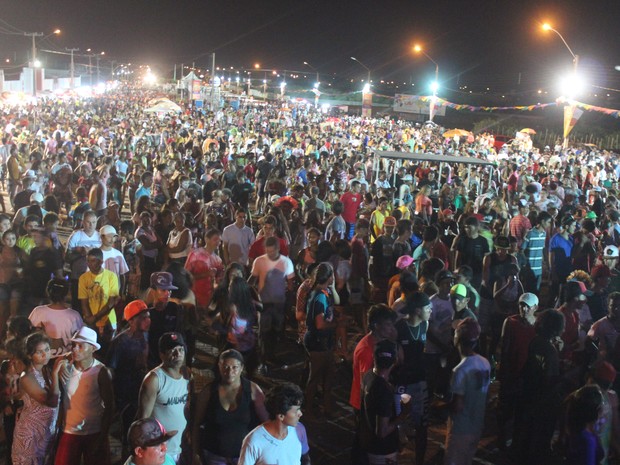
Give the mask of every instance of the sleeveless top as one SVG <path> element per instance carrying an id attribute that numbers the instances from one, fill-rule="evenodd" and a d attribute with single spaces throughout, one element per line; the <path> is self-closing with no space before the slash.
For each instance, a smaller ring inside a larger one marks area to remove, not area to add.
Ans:
<path id="1" fill-rule="evenodd" d="M 12 455 L 13 465 L 29 465 L 42 463 L 49 452 L 55 433 L 58 408 L 39 403 L 24 392 L 22 399 L 24 403 L 16 423 L 13 435 Z M 39 386 L 45 390 L 46 386 L 44 375 L 32 367 L 30 370 L 33 374 Z"/>
<path id="2" fill-rule="evenodd" d="M 213 383 L 210 388 L 210 397 L 202 424 L 202 449 L 223 457 L 238 458 L 244 437 L 259 423 L 255 413 L 251 396 L 251 382 L 242 376 L 241 381 L 241 397 L 235 410 L 225 410 L 220 402 L 218 389 L 220 383 Z"/>
<path id="3" fill-rule="evenodd" d="M 66 433 L 78 435 L 86 435 L 99 433 L 101 429 L 101 421 L 104 411 L 102 400 L 100 393 L 98 381 L 99 372 L 105 366 L 94 358 L 93 365 L 89 369 L 82 371 L 74 367 L 70 370 L 69 378 L 64 387 L 62 404 L 65 406 L 66 412 L 64 431 Z"/>
<path id="4" fill-rule="evenodd" d="M 171 247 L 177 247 L 182 236 L 183 232 L 187 231 L 189 236 L 185 249 L 179 252 L 173 253 L 169 253 L 169 257 L 172 259 L 176 259 L 186 257 L 188 256 L 191 250 L 193 241 L 191 232 L 187 227 L 183 231 L 179 231 L 175 228 L 170 232 L 167 244 Z"/>
<path id="5" fill-rule="evenodd" d="M 484 298 L 489 299 L 493 299 L 494 286 L 495 282 L 500 279 L 505 275 L 505 270 L 508 265 L 514 263 L 511 257 L 508 255 L 504 261 L 499 261 L 497 253 L 493 252 L 489 256 L 490 260 L 489 273 L 489 278 L 486 284 L 486 288 L 483 289 Z"/>
<path id="6" fill-rule="evenodd" d="M 177 430 L 179 432 L 168 441 L 168 454 L 176 458 L 181 453 L 181 443 L 182 435 L 187 423 L 184 412 L 184 409 L 188 399 L 189 380 L 182 376 L 179 380 L 169 376 L 160 366 L 154 370 L 157 377 L 159 386 L 155 403 L 151 416 L 159 421 L 167 431 Z"/>

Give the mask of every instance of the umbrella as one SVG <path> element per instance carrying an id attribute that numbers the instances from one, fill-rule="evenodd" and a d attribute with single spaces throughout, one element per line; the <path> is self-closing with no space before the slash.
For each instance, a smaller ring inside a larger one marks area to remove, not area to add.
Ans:
<path id="1" fill-rule="evenodd" d="M 461 136 L 466 137 L 472 134 L 468 131 L 460 129 L 453 129 L 447 131 L 443 133 L 443 137 L 446 138 L 452 138 L 457 136 Z"/>
<path id="2" fill-rule="evenodd" d="M 528 134 L 533 135 L 537 134 L 535 133 L 537 132 L 533 129 L 529 128 L 525 128 L 519 131 L 519 132 Z"/>

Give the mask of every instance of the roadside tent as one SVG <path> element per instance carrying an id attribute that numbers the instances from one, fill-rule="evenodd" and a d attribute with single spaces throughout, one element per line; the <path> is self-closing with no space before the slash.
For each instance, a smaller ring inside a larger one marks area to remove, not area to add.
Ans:
<path id="1" fill-rule="evenodd" d="M 178 113 L 182 112 L 182 108 L 178 105 L 170 100 L 165 98 L 162 98 L 153 103 L 149 102 L 151 105 L 143 111 L 145 112 L 150 113 Z"/>

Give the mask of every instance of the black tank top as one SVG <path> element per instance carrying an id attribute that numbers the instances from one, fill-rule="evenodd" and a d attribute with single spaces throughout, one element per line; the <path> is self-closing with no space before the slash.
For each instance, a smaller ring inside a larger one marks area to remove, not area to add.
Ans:
<path id="1" fill-rule="evenodd" d="M 236 409 L 232 411 L 226 411 L 221 404 L 218 391 L 219 383 L 213 383 L 211 387 L 211 393 L 202 425 L 203 430 L 202 437 L 202 448 L 222 457 L 235 458 L 239 457 L 243 439 L 252 429 L 259 424 L 253 406 L 251 394 L 251 382 L 245 378 L 241 378 L 241 384 L 242 394 Z"/>

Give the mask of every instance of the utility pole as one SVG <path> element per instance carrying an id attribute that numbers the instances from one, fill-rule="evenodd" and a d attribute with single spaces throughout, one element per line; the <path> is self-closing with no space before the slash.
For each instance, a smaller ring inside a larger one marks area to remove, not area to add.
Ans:
<path id="1" fill-rule="evenodd" d="M 215 64 L 215 53 L 212 53 L 211 76 L 211 109 L 215 111 L 219 106 L 218 104 L 216 109 L 216 100 L 219 100 L 216 91 L 215 85 L 216 81 L 216 76 L 215 71 L 216 73 Z"/>
<path id="2" fill-rule="evenodd" d="M 72 90 L 74 87 L 74 52 L 79 51 L 79 48 L 65 48 L 66 50 L 70 52 L 71 56 L 70 75 L 70 84 Z"/>
<path id="3" fill-rule="evenodd" d="M 97 56 L 96 58 L 97 76 L 97 85 L 99 84 L 100 80 L 100 69 L 99 65 L 100 61 L 100 56 Z"/>
<path id="4" fill-rule="evenodd" d="M 24 32 L 23 34 L 32 38 L 32 64 L 31 62 L 33 73 L 33 96 L 36 96 L 36 90 L 37 85 L 36 81 L 37 79 L 35 61 L 36 63 L 36 47 L 35 38 L 40 37 L 44 35 L 43 33 L 36 33 L 38 32 L 28 33 Z"/>

